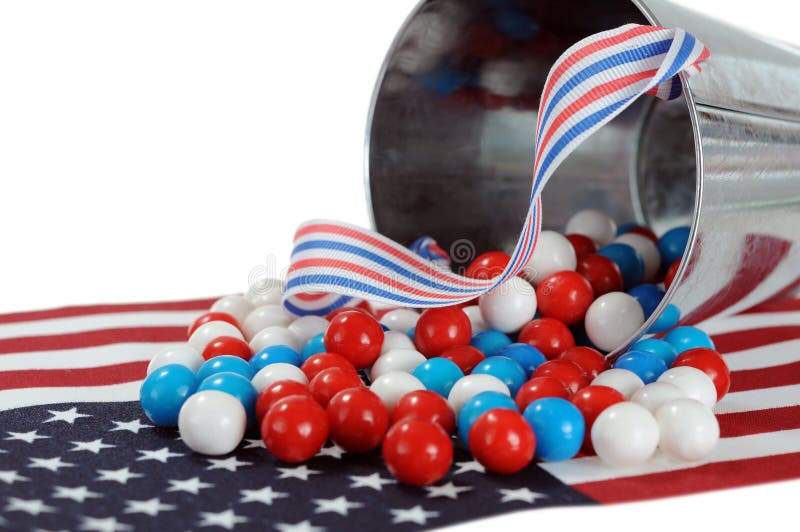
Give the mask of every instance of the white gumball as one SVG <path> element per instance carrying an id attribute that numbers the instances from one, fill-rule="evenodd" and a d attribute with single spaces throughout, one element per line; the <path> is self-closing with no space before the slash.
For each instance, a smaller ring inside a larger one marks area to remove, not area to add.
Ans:
<path id="1" fill-rule="evenodd" d="M 480 297 L 479 302 L 480 311 L 486 323 L 493 329 L 505 333 L 516 332 L 533 319 L 537 309 L 537 299 L 535 289 L 526 281 L 518 277 L 512 277 L 491 291 Z"/>
<path id="2" fill-rule="evenodd" d="M 195 372 L 205 361 L 201 354 L 195 348 L 188 344 L 177 344 L 165 348 L 158 352 L 153 358 L 148 365 L 147 370 L 148 375 L 158 368 L 171 364 L 177 364 L 185 366 Z"/>
<path id="3" fill-rule="evenodd" d="M 262 330 L 266 328 L 275 326 L 286 327 L 291 323 L 292 317 L 286 312 L 282 306 L 273 304 L 256 307 L 246 318 L 242 323 L 242 329 L 248 339 L 251 339 Z"/>
<path id="4" fill-rule="evenodd" d="M 416 326 L 417 321 L 419 320 L 420 314 L 412 309 L 401 308 L 389 311 L 381 317 L 380 322 L 382 324 L 389 328 L 389 330 L 405 333 L 411 328 Z"/>
<path id="5" fill-rule="evenodd" d="M 690 462 L 701 460 L 707 457 L 714 449 L 719 439 L 720 431 L 718 420 L 707 406 L 693 399 L 683 398 L 673 400 L 665 403 L 656 411 L 655 417 L 660 429 L 659 448 L 666 454 L 675 459 Z"/>
<path id="6" fill-rule="evenodd" d="M 622 402 L 610 406 L 599 415 L 595 421 L 591 430 L 591 440 L 595 451 L 602 460 L 610 465 L 617 467 L 630 467 L 642 464 L 648 460 L 656 450 L 659 440 L 659 427 L 653 415 L 645 408 L 635 403 L 629 402 Z"/>
<path id="7" fill-rule="evenodd" d="M 280 304 L 282 300 L 282 295 L 284 284 L 280 279 L 260 279 L 253 285 L 251 285 L 246 295 L 247 299 L 256 307 L 271 304 Z"/>
<path id="8" fill-rule="evenodd" d="M 471 330 L 473 335 L 489 330 L 489 326 L 485 321 L 481 313 L 480 307 L 477 305 L 472 305 L 463 307 L 463 311 L 469 318 L 471 325 Z"/>
<path id="9" fill-rule="evenodd" d="M 568 220 L 565 231 L 566 234 L 577 234 L 584 235 L 595 241 L 598 247 L 602 247 L 612 242 L 615 238 L 617 229 L 617 225 L 608 215 L 601 211 L 593 209 L 588 209 L 577 212 Z"/>
<path id="10" fill-rule="evenodd" d="M 244 296 L 240 295 L 228 295 L 217 300 L 210 308 L 210 312 L 221 312 L 226 313 L 232 316 L 241 324 L 255 307 L 251 301 Z"/>
<path id="11" fill-rule="evenodd" d="M 309 315 L 298 318 L 288 325 L 288 329 L 297 337 L 299 346 L 304 346 L 310 339 L 320 333 L 324 333 L 330 323 L 324 317 Z"/>
<path id="12" fill-rule="evenodd" d="M 680 388 L 667 382 L 653 382 L 646 385 L 635 392 L 631 398 L 632 401 L 648 409 L 651 413 L 655 413 L 661 405 L 676 399 L 686 398 L 687 394 Z"/>
<path id="13" fill-rule="evenodd" d="M 510 396 L 510 392 L 508 386 L 496 377 L 486 374 L 471 374 L 461 378 L 453 385 L 447 399 L 456 416 L 457 417 L 465 402 L 479 393 L 486 391 L 495 391 Z"/>
<path id="14" fill-rule="evenodd" d="M 524 268 L 524 273 L 527 279 L 535 285 L 548 276 L 559 271 L 575 270 L 577 265 L 577 258 L 572 244 L 562 235 L 554 231 L 541 231 L 536 247 L 530 260 Z"/>
<path id="15" fill-rule="evenodd" d="M 241 402 L 230 394 L 214 390 L 204 390 L 196 393 L 188 398 L 181 408 L 178 421 L 179 432 L 182 440 L 192 451 L 202 454 L 216 456 L 231 453 L 239 444 L 243 438 L 247 424 L 247 415 Z"/>
<path id="16" fill-rule="evenodd" d="M 636 233 L 625 233 L 615 239 L 615 242 L 627 244 L 634 248 L 641 256 L 643 260 L 644 266 L 643 282 L 652 282 L 656 280 L 661 264 L 661 255 L 656 245 L 651 239 Z"/>
<path id="17" fill-rule="evenodd" d="M 634 373 L 628 370 L 617 368 L 613 368 L 602 372 L 591 382 L 591 385 L 605 386 L 610 387 L 620 392 L 626 399 L 630 399 L 636 392 L 644 386 L 644 383 L 640 377 Z"/>
<path id="18" fill-rule="evenodd" d="M 397 402 L 405 395 L 414 391 L 426 389 L 420 380 L 408 373 L 401 371 L 394 371 L 385 374 L 373 381 L 370 387 L 371 391 L 380 397 L 390 414 Z"/>
<path id="19" fill-rule="evenodd" d="M 413 341 L 409 338 L 407 334 L 397 331 L 388 331 L 384 333 L 384 340 L 381 349 L 382 354 L 395 349 L 415 349 Z"/>
<path id="20" fill-rule="evenodd" d="M 253 337 L 249 344 L 253 353 L 257 353 L 266 347 L 274 345 L 286 345 L 296 350 L 300 350 L 300 345 L 296 336 L 287 327 L 274 326 L 265 328 Z"/>
<path id="21" fill-rule="evenodd" d="M 608 352 L 612 351 L 631 338 L 644 323 L 645 317 L 641 305 L 631 296 L 622 292 L 610 292 L 599 297 L 589 306 L 584 320 L 586 332 L 590 340 L 598 349 Z"/>
<path id="22" fill-rule="evenodd" d="M 369 371 L 370 379 L 374 380 L 385 374 L 396 371 L 400 371 L 408 373 L 412 373 L 415 368 L 427 360 L 425 356 L 413 349 L 393 349 L 380 355 Z"/>
<path id="23" fill-rule="evenodd" d="M 197 328 L 188 340 L 188 344 L 196 350 L 201 353 L 208 344 L 215 339 L 221 336 L 230 336 L 244 340 L 244 337 L 239 329 L 235 326 L 227 322 L 221 321 L 212 321 L 204 324 Z"/>
<path id="24" fill-rule="evenodd" d="M 674 385 L 683 390 L 689 398 L 696 400 L 711 408 L 716 404 L 717 398 L 716 389 L 712 380 L 701 370 L 688 366 L 680 366 L 669 369 L 658 378 L 658 382 L 666 382 Z"/>
<path id="25" fill-rule="evenodd" d="M 308 379 L 304 372 L 296 366 L 286 363 L 273 363 L 264 367 L 253 377 L 252 382 L 253 386 L 259 393 L 274 383 L 283 380 L 290 380 L 298 382 L 302 384 L 308 384 Z"/>

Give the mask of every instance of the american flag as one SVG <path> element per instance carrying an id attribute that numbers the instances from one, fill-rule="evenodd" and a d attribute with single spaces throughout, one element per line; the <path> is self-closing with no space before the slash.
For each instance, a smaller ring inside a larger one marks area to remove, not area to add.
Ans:
<path id="1" fill-rule="evenodd" d="M 595 457 L 580 457 L 566 462 L 533 464 L 520 473 L 507 477 L 488 474 L 459 445 L 450 474 L 435 486 L 420 488 L 396 484 L 383 465 L 379 454 L 349 455 L 330 443 L 309 463 L 294 466 L 277 462 L 267 453 L 257 433 L 249 433 L 240 447 L 228 457 L 197 456 L 182 444 L 175 429 L 154 428 L 138 406 L 138 392 L 149 358 L 168 343 L 184 341 L 188 324 L 211 305 L 213 300 L 75 307 L 0 315 L 0 527 L 10 529 L 122 531 L 160 527 L 165 530 L 246 529 L 304 531 L 391 527 L 406 531 L 437 527 L 499 513 L 552 506 L 633 501 L 800 477 L 800 299 L 792 298 L 750 309 L 738 315 L 704 323 L 732 370 L 732 391 L 716 407 L 723 437 L 713 455 L 701 464 L 676 463 L 658 455 L 639 468 L 623 470 L 606 467 Z"/>

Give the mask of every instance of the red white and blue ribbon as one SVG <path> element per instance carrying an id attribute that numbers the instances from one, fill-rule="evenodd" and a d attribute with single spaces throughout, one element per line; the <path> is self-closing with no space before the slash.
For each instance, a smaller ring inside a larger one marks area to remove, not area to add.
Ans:
<path id="1" fill-rule="evenodd" d="M 667 101 L 681 96 L 680 72 L 688 76 L 700 72 L 700 65 L 709 55 L 708 48 L 684 30 L 631 24 L 593 35 L 575 44 L 560 57 L 549 73 L 540 102 L 535 141 L 535 162 L 529 210 L 510 263 L 502 274 L 490 280 L 471 279 L 443 270 L 440 265 L 375 232 L 345 223 L 321 220 L 310 221 L 300 226 L 296 234 L 286 286 L 284 304 L 292 313 L 322 315 L 361 298 L 390 305 L 425 308 L 446 306 L 473 300 L 519 273 L 531 258 L 541 229 L 541 191 L 562 161 L 588 137 L 623 111 L 645 92 Z"/>

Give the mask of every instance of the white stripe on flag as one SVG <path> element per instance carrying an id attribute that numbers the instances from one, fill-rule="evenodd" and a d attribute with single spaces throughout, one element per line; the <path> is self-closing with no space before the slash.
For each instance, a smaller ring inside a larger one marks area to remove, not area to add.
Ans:
<path id="1" fill-rule="evenodd" d="M 771 327 L 800 325 L 800 312 L 778 312 L 746 314 L 712 319 L 698 325 L 702 330 L 711 335 L 750 330 Z"/>
<path id="2" fill-rule="evenodd" d="M 159 351 L 170 345 L 181 345 L 181 342 L 121 343 L 82 348 L 20 353 L 0 355 L 0 371 L 49 369 L 85 368 L 90 367 L 105 366 L 135 361 L 150 360 Z"/>
<path id="3" fill-rule="evenodd" d="M 715 414 L 723 414 L 754 411 L 800 405 L 800 384 L 776 387 L 729 393 L 714 408 Z"/>
<path id="4" fill-rule="evenodd" d="M 771 344 L 767 344 L 750 349 L 734 352 L 724 353 L 724 359 L 731 371 L 739 371 L 765 368 L 788 364 L 800 361 L 800 339 Z"/>
<path id="5" fill-rule="evenodd" d="M 51 335 L 84 332 L 113 328 L 168 326 L 187 326 L 203 313 L 203 311 L 158 311 L 154 312 L 134 312 L 99 314 L 62 318 L 55 318 L 24 322 L 4 324 L 0 325 L 0 339 L 34 336 L 47 336 Z"/>
<path id="6" fill-rule="evenodd" d="M 102 402 L 121 402 L 138 400 L 142 380 L 113 385 L 80 387 L 55 387 L 16 389 L 0 391 L 0 410 L 7 410 L 30 406 L 49 404 L 89 402 L 93 403 Z"/>

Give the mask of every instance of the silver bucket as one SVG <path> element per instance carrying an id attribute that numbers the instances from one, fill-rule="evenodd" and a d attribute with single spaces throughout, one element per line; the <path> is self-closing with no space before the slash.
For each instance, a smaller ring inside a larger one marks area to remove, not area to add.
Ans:
<path id="1" fill-rule="evenodd" d="M 428 0 L 421 3 L 405 23 L 388 54 L 373 97 L 366 143 L 366 179 L 374 229 L 404 244 L 423 234 L 430 234 L 446 247 L 468 238 L 477 253 L 493 249 L 513 250 L 527 209 L 531 185 L 533 142 L 539 96 L 550 66 L 567 47 L 591 34 L 631 22 L 683 28 L 704 42 L 712 52 L 701 74 L 684 81 L 684 97 L 668 103 L 645 96 L 589 139 L 563 163 L 542 193 L 544 227 L 562 231 L 568 216 L 584 208 L 601 208 L 620 222 L 634 221 L 661 233 L 677 225 L 691 225 L 691 235 L 680 270 L 659 308 L 631 341 L 642 334 L 669 303 L 680 308 L 683 324 L 695 324 L 711 317 L 734 313 L 794 290 L 800 283 L 800 50 L 749 33 L 662 0 Z"/>

